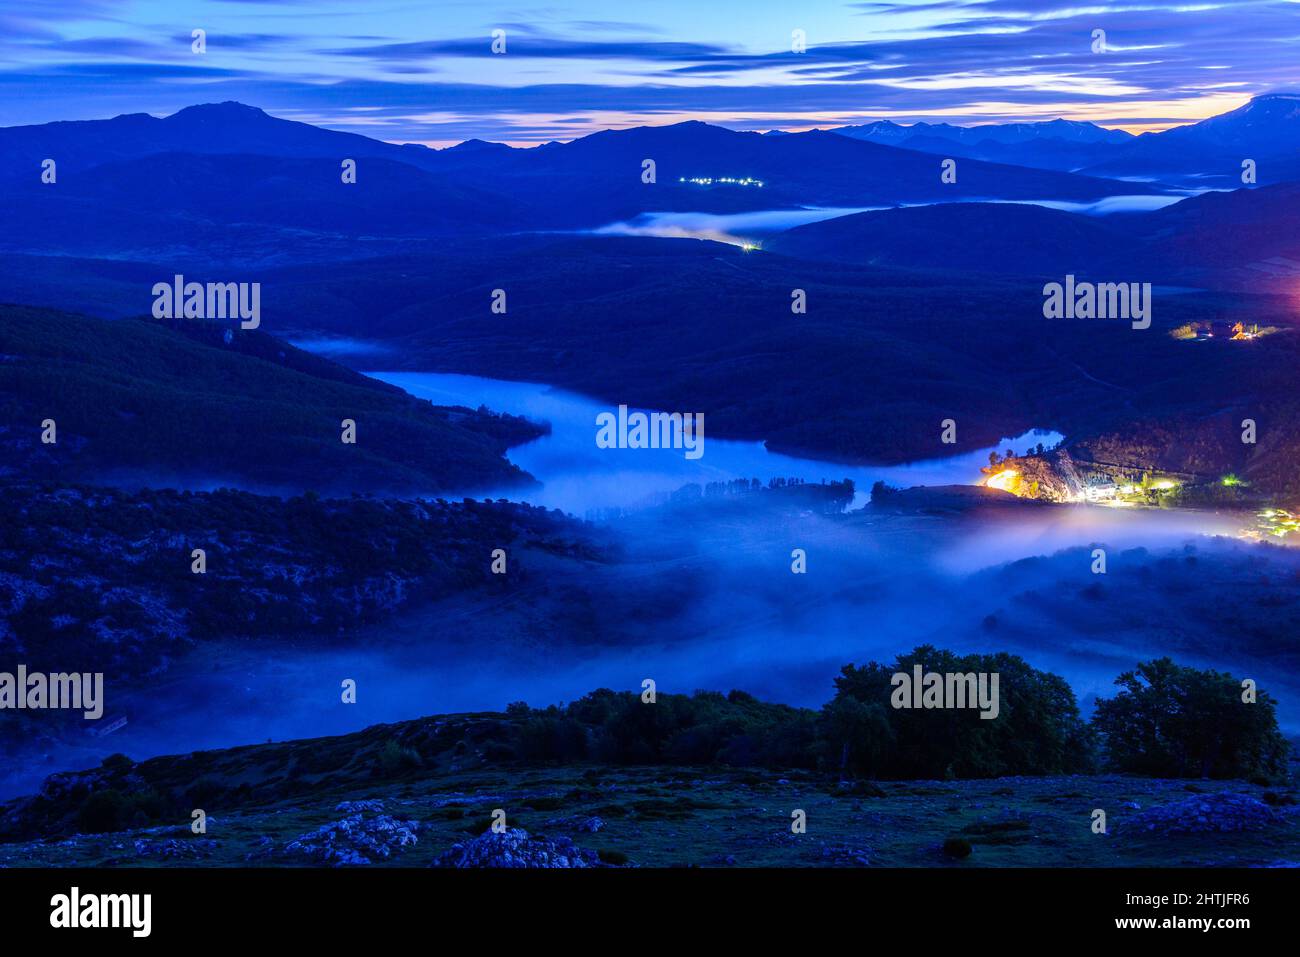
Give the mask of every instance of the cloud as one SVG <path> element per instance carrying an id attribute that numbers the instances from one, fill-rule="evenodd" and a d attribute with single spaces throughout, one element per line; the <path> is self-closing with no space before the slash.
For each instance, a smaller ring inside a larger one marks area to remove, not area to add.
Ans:
<path id="1" fill-rule="evenodd" d="M 475 136 L 520 142 L 570 137 L 604 125 L 700 118 L 744 128 L 860 122 L 872 116 L 961 122 L 1065 116 L 1149 127 L 1183 122 L 1230 108 L 1251 94 L 1300 85 L 1300 5 L 1269 0 L 1235 0 L 1230 4 L 1192 0 L 880 0 L 853 4 L 843 33 L 821 36 L 809 21 L 808 50 L 800 55 L 782 47 L 790 26 L 760 5 L 725 29 L 691 0 L 665 0 L 654 7 L 655 25 L 606 19 L 597 0 L 575 0 L 564 10 L 513 10 L 508 16 L 477 3 L 443 8 L 412 27 L 421 5 L 378 10 L 341 3 L 277 24 L 277 33 L 259 29 L 267 17 L 282 18 L 295 5 L 241 0 L 223 20 L 224 34 L 210 29 L 208 58 L 193 57 L 174 15 L 166 27 L 117 25 L 121 35 L 101 38 L 89 22 L 123 13 L 123 4 L 71 1 L 84 20 L 74 36 L 59 23 L 42 23 L 34 12 L 45 4 L 7 2 L 0 28 L 21 14 L 11 31 L 0 30 L 0 85 L 7 91 L 0 124 L 125 112 L 165 113 L 202 99 L 237 99 L 283 113 L 333 118 L 333 125 L 400 141 L 442 142 Z M 508 55 L 489 52 L 493 25 L 507 29 Z M 1106 30 L 1108 52 L 1092 53 L 1092 29 Z"/>
<path id="2" fill-rule="evenodd" d="M 513 58 L 662 60 L 675 61 L 725 54 L 725 48 L 701 43 L 653 41 L 587 41 L 525 35 L 515 38 L 507 31 L 507 55 Z M 338 55 L 385 61 L 442 57 L 490 57 L 492 38 L 487 34 L 481 37 L 382 44 L 333 50 Z"/>

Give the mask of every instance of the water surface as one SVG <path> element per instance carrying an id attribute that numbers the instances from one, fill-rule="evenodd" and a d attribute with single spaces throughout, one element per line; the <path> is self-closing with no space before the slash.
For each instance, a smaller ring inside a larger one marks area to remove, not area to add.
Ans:
<path id="1" fill-rule="evenodd" d="M 514 382 L 467 375 L 417 372 L 370 372 L 366 373 L 440 405 L 485 406 L 491 410 L 508 412 L 551 425 L 551 434 L 509 450 L 508 458 L 543 483 L 542 490 L 522 495 L 526 501 L 583 516 L 596 510 L 646 506 L 687 484 L 758 478 L 765 483 L 770 479 L 797 477 L 810 481 L 853 479 L 857 492 L 852 508 L 865 504 L 874 481 L 881 480 L 898 487 L 978 483 L 991 450 L 1024 452 L 1041 443 L 1050 449 L 1062 440 L 1061 433 L 1035 429 L 991 447 L 950 457 L 902 465 L 859 466 L 838 464 L 772 452 L 762 442 L 712 438 L 706 414 L 702 457 L 690 461 L 680 449 L 600 449 L 596 444 L 596 415 L 616 409 L 608 403 L 538 383 Z M 518 490 L 486 492 L 487 497 L 520 498 Z"/>

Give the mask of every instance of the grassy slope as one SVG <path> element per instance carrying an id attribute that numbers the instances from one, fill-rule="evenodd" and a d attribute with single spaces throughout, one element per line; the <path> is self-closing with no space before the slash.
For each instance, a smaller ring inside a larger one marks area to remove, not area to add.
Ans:
<path id="1" fill-rule="evenodd" d="M 537 434 L 523 423 L 463 410 L 436 408 L 260 333 L 236 330 L 229 346 L 214 325 L 170 328 L 156 322 L 139 320 L 109 322 L 45 310 L 0 306 L 0 426 L 8 455 L 6 477 L 98 481 L 118 473 L 153 485 L 189 481 L 256 485 L 297 490 L 433 492 L 527 483 L 530 478 L 504 459 L 506 445 Z M 58 445 L 40 445 L 41 422 L 50 417 L 58 424 Z M 357 444 L 342 444 L 340 422 L 347 417 L 357 421 Z"/>
<path id="2" fill-rule="evenodd" d="M 0 865 L 254 866 L 311 863 L 281 850 L 291 840 L 348 814 L 335 808 L 342 801 L 381 800 L 384 814 L 418 823 L 419 844 L 380 863 L 424 867 L 453 844 L 487 829 L 493 809 L 505 808 L 509 825 L 547 836 L 570 836 L 582 847 L 621 854 L 640 866 L 709 865 L 772 866 L 1043 866 L 1258 865 L 1296 858 L 1300 850 L 1300 815 L 1284 803 L 1280 824 L 1254 832 L 1150 836 L 1123 827 L 1140 810 L 1181 801 L 1195 794 L 1234 793 L 1262 799 L 1267 789 L 1241 782 L 1162 780 L 1114 775 L 1005 778 L 975 781 L 898 781 L 857 789 L 815 772 L 721 767 L 492 766 L 482 760 L 483 750 L 509 732 L 509 718 L 498 714 L 446 716 L 371 728 L 353 735 L 205 752 L 50 778 L 42 798 L 21 800 L 0 808 L 0 834 L 27 842 L 0 844 Z M 73 810 L 91 789 L 110 786 L 175 792 L 181 801 L 148 829 L 145 821 L 125 832 L 78 835 Z M 384 764 L 381 750 L 393 739 L 414 745 L 425 757 L 423 767 L 393 768 Z M 975 851 L 960 864 L 941 853 L 948 837 L 965 838 Z M 210 817 L 208 834 L 198 839 L 189 832 L 189 807 L 202 807 Z M 1090 832 L 1091 812 L 1105 808 L 1111 833 L 1101 837 Z M 808 831 L 799 837 L 790 832 L 790 814 L 797 807 L 807 811 Z M 594 834 L 580 832 L 576 824 L 595 815 L 606 825 Z M 1294 799 L 1295 792 L 1282 787 L 1268 801 Z M 32 843 L 33 830 L 51 839 Z"/>

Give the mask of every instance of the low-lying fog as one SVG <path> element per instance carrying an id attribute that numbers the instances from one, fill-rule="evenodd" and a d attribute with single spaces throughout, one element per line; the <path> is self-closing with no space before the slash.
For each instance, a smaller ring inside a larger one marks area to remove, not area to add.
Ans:
<path id="1" fill-rule="evenodd" d="M 53 770 L 90 766 L 116 750 L 140 760 L 151 755 L 338 733 L 434 713 L 500 709 L 516 699 L 538 706 L 572 700 L 597 687 L 636 690 L 650 677 L 662 692 L 744 689 L 764 699 L 817 707 L 830 698 L 842 664 L 883 660 L 926 643 L 961 651 L 1009 651 L 1068 679 L 1085 710 L 1137 661 L 1159 656 L 1252 678 L 1278 699 L 1285 729 L 1300 731 L 1300 683 L 1291 610 L 1300 567 L 1296 551 L 1232 538 L 1247 522 L 1243 516 L 1082 506 L 1008 508 L 985 516 L 886 515 L 870 508 L 833 516 L 766 507 L 777 497 L 757 495 L 735 508 L 655 506 L 601 525 L 622 551 L 611 563 L 581 563 L 512 546 L 511 567 L 529 571 L 525 586 L 502 601 L 478 594 L 450 599 L 337 639 L 203 645 L 145 687 L 108 687 L 106 719 L 130 718 L 127 727 L 34 761 L 10 761 L 0 794 L 27 793 Z M 707 437 L 703 459 L 594 447 L 594 401 L 532 385 L 451 376 L 383 375 L 438 402 L 461 402 L 549 419 L 553 435 L 512 451 L 511 457 L 546 484 L 536 500 L 577 512 L 637 501 L 701 478 L 789 476 L 891 478 L 887 470 L 857 470 L 771 455 L 755 443 L 730 443 Z M 965 457 L 893 470 L 898 483 L 976 481 L 979 461 Z M 807 574 L 791 573 L 791 550 L 807 552 Z M 1107 552 L 1107 574 L 1092 573 L 1092 548 Z M 341 703 L 341 681 L 357 681 L 357 703 Z"/>
<path id="2" fill-rule="evenodd" d="M 764 699 L 817 707 L 833 696 L 833 680 L 843 664 L 889 659 L 924 642 L 962 652 L 1010 651 L 1069 680 L 1086 713 L 1097 695 L 1112 695 L 1114 677 L 1143 659 L 1168 654 L 1180 662 L 1250 676 L 1278 699 L 1285 729 L 1300 731 L 1300 683 L 1281 653 L 1258 635 L 1224 628 L 1235 602 L 1244 615 L 1256 614 L 1253 580 L 1297 573 L 1291 550 L 1206 537 L 1206 531 L 1232 531 L 1233 521 L 1158 512 L 1121 512 L 1082 506 L 1022 516 L 956 520 L 908 516 L 775 517 L 766 513 L 718 522 L 666 508 L 612 526 L 628 550 L 623 562 L 605 566 L 553 564 L 539 573 L 537 555 L 516 554 L 511 559 L 544 579 L 506 601 L 460 597 L 418 609 L 325 646 L 319 641 L 202 646 L 145 689 L 108 688 L 107 719 L 129 715 L 129 726 L 4 782 L 5 794 L 29 792 L 52 769 L 93 765 L 106 754 L 122 750 L 133 757 L 333 734 L 434 713 L 499 709 L 518 699 L 537 706 L 570 701 L 599 686 L 636 691 L 651 677 L 662 692 L 744 689 Z M 1109 552 L 1106 576 L 1091 573 L 1093 542 Z M 795 576 L 790 568 L 792 548 L 806 549 L 807 573 Z M 357 703 L 340 702 L 342 680 L 357 681 Z"/>
<path id="3" fill-rule="evenodd" d="M 520 383 L 474 376 L 416 372 L 367 372 L 369 376 L 397 385 L 411 394 L 441 405 L 485 406 L 551 424 L 551 434 L 510 450 L 509 459 L 544 483 L 540 490 L 522 496 L 529 502 L 583 516 L 600 509 L 638 507 L 654 503 L 686 484 L 749 478 L 800 477 L 811 482 L 852 479 L 858 492 L 853 507 L 864 505 L 874 482 L 881 479 L 895 486 L 972 484 L 980 480 L 980 466 L 987 466 L 990 450 L 1024 452 L 1040 443 L 1049 448 L 1062 441 L 1059 433 L 1039 429 L 1001 441 L 997 446 L 947 458 L 895 466 L 850 466 L 768 452 L 762 442 L 712 438 L 705 415 L 703 455 L 689 460 L 682 449 L 605 449 L 597 447 L 597 414 L 617 411 L 617 406 L 540 383 Z M 471 497 L 519 497 L 518 491 L 479 491 Z"/>
<path id="4" fill-rule="evenodd" d="M 637 236 L 710 240 L 740 246 L 760 245 L 766 237 L 800 226 L 856 213 L 899 207 L 932 205 L 927 203 L 900 203 L 893 206 L 821 207 L 764 210 L 725 214 L 694 212 L 646 212 L 628 220 L 616 222 L 589 231 L 596 235 Z M 1070 212 L 1099 216 L 1128 212 L 1147 212 L 1165 207 L 1200 192 L 1188 190 L 1180 194 L 1154 195 L 1139 194 L 1109 196 L 1095 201 L 978 199 L 968 199 L 964 202 L 988 202 L 1039 205 Z"/>

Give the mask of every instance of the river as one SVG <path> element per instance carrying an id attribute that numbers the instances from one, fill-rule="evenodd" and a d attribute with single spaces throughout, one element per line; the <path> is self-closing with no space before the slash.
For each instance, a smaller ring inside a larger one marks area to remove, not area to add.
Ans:
<path id="1" fill-rule="evenodd" d="M 1063 440 L 1061 433 L 1037 429 L 1003 440 L 996 446 L 950 457 L 902 465 L 852 466 L 770 452 L 762 442 L 722 439 L 709 436 L 706 415 L 702 456 L 694 461 L 675 449 L 607 449 L 596 446 L 596 415 L 613 410 L 611 404 L 539 383 L 514 382 L 466 375 L 417 372 L 367 372 L 372 376 L 440 405 L 485 406 L 492 410 L 520 415 L 551 426 L 551 434 L 509 450 L 510 460 L 542 482 L 541 490 L 521 496 L 529 502 L 583 516 L 598 510 L 649 505 L 684 485 L 747 478 L 799 477 L 809 481 L 852 479 L 858 492 L 850 508 L 865 505 L 873 482 L 881 480 L 898 487 L 978 483 L 991 450 L 1023 452 L 1039 444 L 1051 448 Z M 489 492 L 490 497 L 521 498 L 517 490 Z"/>

